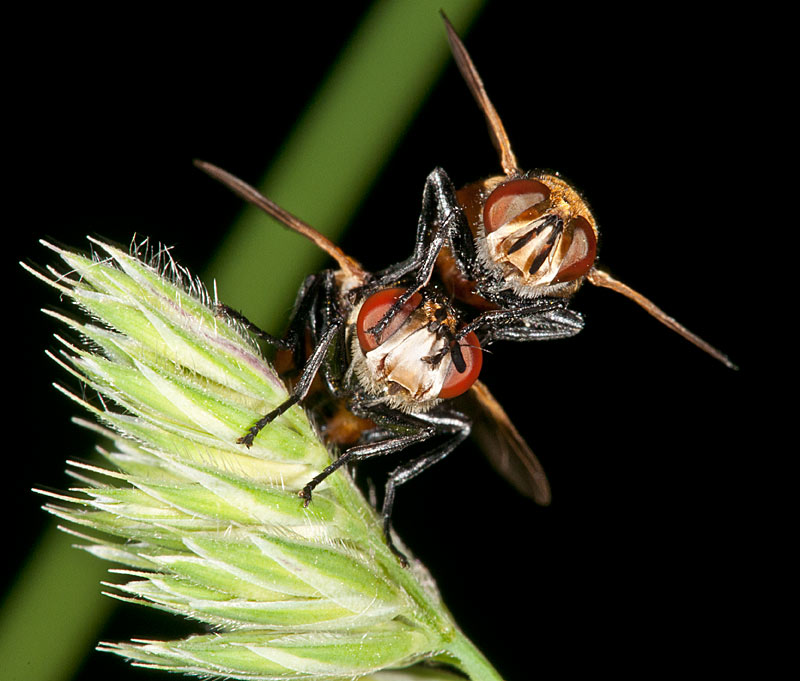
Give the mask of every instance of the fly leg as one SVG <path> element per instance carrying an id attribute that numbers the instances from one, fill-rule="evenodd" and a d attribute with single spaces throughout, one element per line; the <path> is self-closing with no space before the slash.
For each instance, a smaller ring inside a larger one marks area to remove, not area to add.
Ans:
<path id="1" fill-rule="evenodd" d="M 217 303 L 214 307 L 215 316 L 220 317 L 226 317 L 234 320 L 240 324 L 248 331 L 262 340 L 271 345 L 280 349 L 290 349 L 294 346 L 290 340 L 276 337 L 264 331 L 241 313 L 230 307 L 222 303 Z"/>
<path id="2" fill-rule="evenodd" d="M 386 484 L 382 511 L 383 527 L 385 538 L 389 547 L 405 567 L 408 563 L 407 558 L 395 545 L 392 539 L 392 533 L 391 516 L 397 487 L 415 477 L 431 466 L 443 459 L 468 437 L 471 430 L 471 423 L 468 417 L 458 412 L 450 412 L 442 416 L 427 414 L 418 416 L 422 419 L 428 420 L 438 431 L 452 431 L 452 436 L 446 441 L 431 451 L 403 464 L 392 471 Z"/>
<path id="3" fill-rule="evenodd" d="M 291 407 L 299 402 L 306 396 L 319 369 L 325 359 L 330 345 L 344 324 L 343 318 L 331 322 L 303 368 L 298 381 L 291 396 L 275 409 L 264 416 L 251 426 L 245 435 L 237 439 L 237 443 L 251 447 L 255 438 L 262 429 Z"/>
<path id="4" fill-rule="evenodd" d="M 483 346 L 498 340 L 522 341 L 559 339 L 574 336 L 583 329 L 584 323 L 582 315 L 571 310 L 560 300 L 540 299 L 533 304 L 513 309 L 500 309 L 483 312 L 456 333 L 456 343 L 470 332 L 480 330 Z"/>
<path id="5" fill-rule="evenodd" d="M 422 359 L 436 366 L 449 353 L 457 371 L 462 372 L 466 369 L 460 342 L 471 332 L 477 332 L 480 337 L 480 345 L 484 348 L 496 341 L 503 340 L 516 341 L 549 340 L 572 337 L 583 329 L 584 324 L 582 315 L 567 308 L 566 304 L 560 300 L 540 299 L 533 304 L 511 309 L 500 309 L 483 312 L 453 334 L 449 343 L 437 352 Z"/>
<path id="6" fill-rule="evenodd" d="M 288 330 L 283 342 L 300 357 L 303 341 L 306 330 L 310 331 L 315 339 L 316 345 L 304 365 L 290 397 L 275 409 L 265 415 L 250 427 L 245 435 L 237 439 L 237 443 L 251 447 L 255 438 L 262 429 L 295 404 L 305 398 L 321 366 L 325 364 L 331 344 L 336 340 L 345 323 L 344 318 L 337 311 L 335 305 L 335 281 L 331 271 L 325 271 L 318 275 L 311 275 L 307 277 L 297 297 Z"/>
<path id="7" fill-rule="evenodd" d="M 384 287 L 418 269 L 427 258 L 430 245 L 434 238 L 434 233 L 441 228 L 451 214 L 460 211 L 453 184 L 449 177 L 443 169 L 437 167 L 428 175 L 423 192 L 421 213 L 419 217 L 413 254 L 407 259 L 375 274 L 375 278 L 379 286 Z"/>
<path id="8" fill-rule="evenodd" d="M 427 178 L 423 193 L 422 208 L 418 223 L 414 252 L 410 258 L 377 274 L 376 279 L 378 287 L 384 287 L 413 272 L 413 279 L 406 291 L 368 332 L 378 337 L 394 317 L 412 296 L 429 282 L 440 251 L 447 245 L 473 249 L 471 232 L 456 197 L 455 189 L 450 179 L 443 169 L 437 167 Z"/>
<path id="9" fill-rule="evenodd" d="M 322 272 L 322 275 L 309 275 L 305 280 L 296 297 L 292 314 L 286 334 L 281 338 L 274 336 L 263 330 L 241 313 L 223 303 L 218 303 L 213 307 L 216 317 L 226 317 L 234 320 L 240 324 L 248 331 L 268 344 L 283 350 L 296 350 L 302 333 L 301 327 L 306 323 L 317 302 L 317 292 L 319 288 L 330 285 Z"/>
<path id="10" fill-rule="evenodd" d="M 356 463 L 374 457 L 397 452 L 409 446 L 423 441 L 435 435 L 435 428 L 423 426 L 416 432 L 364 444 L 351 447 L 344 452 L 333 462 L 311 480 L 298 493 L 304 500 L 303 506 L 307 507 L 311 500 L 313 490 L 326 478 L 345 464 Z"/>
<path id="11" fill-rule="evenodd" d="M 444 458 L 469 435 L 471 428 L 470 418 L 456 411 L 440 410 L 436 412 L 412 415 L 387 413 L 376 418 L 375 412 L 370 412 L 371 416 L 386 426 L 406 430 L 405 434 L 351 447 L 307 484 L 299 493 L 306 507 L 311 500 L 314 488 L 343 465 L 359 462 L 370 458 L 400 451 L 412 445 L 421 443 L 435 436 L 448 436 L 445 441 L 426 453 L 400 466 L 390 473 L 386 484 L 383 504 L 381 513 L 385 538 L 388 546 L 405 567 L 408 563 L 407 558 L 394 544 L 391 534 L 391 515 L 397 487 L 411 479 Z"/>

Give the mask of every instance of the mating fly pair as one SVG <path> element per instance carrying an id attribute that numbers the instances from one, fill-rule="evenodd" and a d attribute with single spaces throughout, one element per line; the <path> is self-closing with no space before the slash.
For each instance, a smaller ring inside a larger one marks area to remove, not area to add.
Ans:
<path id="1" fill-rule="evenodd" d="M 272 202 L 248 184 L 211 164 L 197 161 L 198 167 L 290 228 L 311 239 L 337 262 L 340 268 L 308 276 L 299 291 L 287 332 L 280 338 L 269 336 L 232 309 L 221 306 L 220 313 L 237 319 L 258 336 L 277 348 L 275 366 L 290 386 L 291 395 L 283 404 L 259 420 L 238 441 L 248 447 L 261 430 L 292 406 L 303 401 L 329 447 L 342 450 L 340 456 L 299 491 L 307 506 L 315 488 L 341 466 L 423 444 L 424 451 L 394 469 L 388 476 L 381 510 L 387 543 L 402 562 L 406 560 L 391 538 L 391 515 L 396 488 L 446 456 L 475 429 L 480 440 L 500 445 L 486 449 L 490 459 L 520 490 L 542 503 L 550 502 L 549 486 L 538 462 L 489 391 L 477 380 L 482 364 L 482 347 L 491 339 L 480 330 L 463 333 L 464 313 L 452 304 L 450 295 L 434 282 L 419 283 L 408 261 L 372 275 L 325 237 Z M 537 312 L 528 315 L 540 338 L 560 338 L 573 335 L 582 329 L 582 317 L 566 309 L 563 302 L 543 298 L 535 303 Z M 439 186 L 443 172 L 434 170 L 425 185 L 419 232 L 461 218 L 461 210 L 449 201 L 453 188 Z M 459 398 L 469 414 L 453 405 L 452 398 Z M 508 453 L 516 456 L 509 464 Z"/>
<path id="2" fill-rule="evenodd" d="M 672 319 L 646 298 L 596 268 L 598 229 L 590 210 L 578 192 L 555 173 L 521 173 L 502 124 L 461 41 L 445 17 L 449 42 L 460 70 L 485 115 L 505 173 L 455 189 L 444 171 L 436 168 L 426 180 L 414 251 L 410 258 L 372 275 L 323 236 L 285 211 L 245 183 L 210 164 L 198 163 L 199 167 L 295 231 L 311 239 L 337 261 L 340 268 L 309 276 L 300 290 L 288 330 L 280 340 L 266 335 L 232 310 L 225 309 L 279 349 L 276 361 L 295 373 L 290 380 L 291 398 L 258 421 L 239 441 L 249 446 L 262 428 L 301 400 L 313 412 L 328 444 L 343 448 L 342 454 L 299 492 L 307 505 L 316 486 L 341 466 L 424 443 L 425 452 L 392 470 L 386 483 L 382 514 L 388 546 L 405 562 L 391 538 L 391 514 L 396 488 L 446 456 L 473 431 L 492 462 L 519 491 L 546 505 L 551 492 L 538 461 L 499 405 L 477 378 L 483 361 L 481 348 L 497 340 L 523 341 L 571 337 L 583 328 L 583 318 L 566 305 L 585 280 L 628 296 L 664 324 L 733 369 L 727 357 Z"/>

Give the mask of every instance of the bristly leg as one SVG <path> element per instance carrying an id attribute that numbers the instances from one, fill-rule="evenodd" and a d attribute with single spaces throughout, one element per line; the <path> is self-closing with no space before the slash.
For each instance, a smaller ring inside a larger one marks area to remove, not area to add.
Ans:
<path id="1" fill-rule="evenodd" d="M 298 494 L 303 498 L 305 507 L 310 503 L 314 488 L 343 465 L 360 462 L 375 457 L 400 451 L 438 435 L 450 436 L 445 441 L 433 449 L 403 464 L 391 472 L 387 481 L 381 513 L 386 544 L 405 568 L 408 564 L 407 557 L 394 545 L 391 533 L 391 515 L 394 503 L 396 488 L 443 459 L 467 437 L 471 430 L 471 420 L 459 412 L 441 409 L 438 413 L 430 412 L 412 415 L 385 414 L 386 420 L 400 426 L 417 428 L 416 432 L 370 443 L 354 446 L 347 450 L 337 459 L 311 480 Z"/>
<path id="2" fill-rule="evenodd" d="M 222 318 L 226 317 L 234 320 L 239 323 L 249 332 L 269 344 L 280 349 L 290 349 L 294 346 L 291 341 L 276 337 L 264 331 L 241 313 L 230 307 L 222 303 L 217 303 L 214 307 L 215 316 Z"/>
<path id="3" fill-rule="evenodd" d="M 237 442 L 251 448 L 255 438 L 262 429 L 291 407 L 305 398 L 319 369 L 326 357 L 329 348 L 334 339 L 344 325 L 344 320 L 340 318 L 331 321 L 328 327 L 303 368 L 298 381 L 291 396 L 275 409 L 261 418 L 248 430 L 246 434 L 238 439 Z"/>
<path id="4" fill-rule="evenodd" d="M 551 340 L 571 337 L 580 332 L 584 324 L 582 315 L 569 309 L 566 303 L 561 300 L 546 298 L 542 298 L 517 308 L 491 310 L 481 313 L 456 333 L 456 339 L 460 340 L 471 331 L 480 332 L 482 347 L 498 340 L 530 341 L 535 340 Z"/>
<path id="5" fill-rule="evenodd" d="M 306 359 L 296 384 L 289 398 L 277 407 L 254 423 L 243 436 L 236 442 L 251 448 L 256 437 L 263 429 L 291 407 L 300 402 L 306 397 L 319 370 L 324 364 L 330 347 L 344 327 L 345 321 L 336 306 L 336 282 L 332 270 L 326 270 L 317 275 L 309 275 L 298 293 L 288 331 L 278 346 L 300 354 L 301 339 L 304 339 L 306 330 L 310 329 L 316 334 L 318 329 L 322 335 L 316 338 L 316 345 L 310 356 Z M 252 323 L 234 311 L 234 316 L 247 325 Z"/>
<path id="6" fill-rule="evenodd" d="M 437 433 L 433 427 L 421 427 L 416 433 L 394 437 L 374 442 L 354 446 L 345 451 L 333 462 L 306 484 L 298 493 L 304 500 L 304 506 L 308 506 L 312 498 L 313 490 L 330 475 L 344 465 L 363 461 L 367 459 L 397 452 L 411 445 L 425 441 Z"/>
<path id="7" fill-rule="evenodd" d="M 410 258 L 376 274 L 376 280 L 381 286 L 385 286 L 413 273 L 413 279 L 406 291 L 368 332 L 377 338 L 409 299 L 430 281 L 439 254 L 446 245 L 463 247 L 464 234 L 469 232 L 469 227 L 456 196 L 455 189 L 449 177 L 443 169 L 437 168 L 427 176 L 423 193 L 422 208 L 418 223 L 414 252 Z M 472 245 L 471 234 L 466 241 L 468 248 Z"/>
<path id="8" fill-rule="evenodd" d="M 471 423 L 468 417 L 458 412 L 451 411 L 441 416 L 430 414 L 422 416 L 440 431 L 449 430 L 453 435 L 446 441 L 432 450 L 406 462 L 392 471 L 389 475 L 386 485 L 382 513 L 384 535 L 389 547 L 404 567 L 408 565 L 408 561 L 406 557 L 395 545 L 392 539 L 392 528 L 391 519 L 395 496 L 396 488 L 415 477 L 436 463 L 442 460 L 470 435 L 471 429 Z"/>

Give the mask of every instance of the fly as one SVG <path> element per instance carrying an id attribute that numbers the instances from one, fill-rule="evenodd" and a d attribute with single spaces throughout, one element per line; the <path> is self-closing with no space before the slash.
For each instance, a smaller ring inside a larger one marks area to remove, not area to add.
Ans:
<path id="1" fill-rule="evenodd" d="M 479 332 L 484 345 L 495 340 L 524 341 L 555 337 L 555 329 L 543 328 L 541 300 L 568 302 L 585 281 L 617 292 L 634 301 L 659 321 L 729 367 L 737 368 L 726 356 L 672 318 L 644 296 L 596 267 L 598 232 L 596 221 L 583 197 L 560 176 L 542 171 L 523 172 L 518 164 L 502 122 L 463 43 L 443 13 L 450 45 L 458 68 L 487 120 L 492 140 L 499 153 L 503 174 L 473 182 L 456 191 L 448 176 L 439 168 L 429 177 L 442 201 L 460 206 L 460 215 L 445 224 L 419 223 L 414 256 L 404 263 L 406 272 L 415 272 L 416 287 L 429 281 L 435 266 L 451 295 L 480 313 L 458 333 Z M 394 309 L 374 327 L 377 332 L 391 319 Z"/>
<path id="2" fill-rule="evenodd" d="M 298 293 L 287 331 L 280 339 L 262 331 L 237 312 L 220 305 L 220 314 L 235 318 L 276 349 L 275 366 L 289 385 L 290 397 L 256 422 L 237 442 L 249 447 L 262 429 L 295 404 L 302 403 L 314 418 L 328 446 L 343 452 L 298 492 L 307 506 L 315 488 L 340 467 L 422 444 L 430 448 L 389 472 L 381 512 L 387 545 L 405 565 L 406 559 L 391 538 L 391 517 L 396 488 L 445 457 L 474 430 L 479 439 L 488 431 L 496 431 L 502 444 L 491 448 L 490 461 L 518 487 L 544 504 L 550 500 L 549 488 L 541 467 L 502 409 L 478 379 L 483 359 L 480 340 L 474 331 L 463 332 L 463 315 L 436 283 L 410 287 L 403 263 L 373 275 L 321 234 L 242 181 L 208 162 L 195 162 L 199 168 L 293 230 L 309 238 L 336 261 L 339 267 L 308 276 Z M 428 178 L 420 222 L 447 223 L 461 212 L 444 197 L 431 198 L 430 189 L 436 182 Z M 542 324 L 553 329 L 561 322 L 565 336 L 583 324 L 580 316 L 564 309 L 563 302 L 541 300 Z M 392 310 L 392 318 L 376 333 L 373 328 Z M 470 415 L 454 406 L 453 398 L 461 398 Z"/>

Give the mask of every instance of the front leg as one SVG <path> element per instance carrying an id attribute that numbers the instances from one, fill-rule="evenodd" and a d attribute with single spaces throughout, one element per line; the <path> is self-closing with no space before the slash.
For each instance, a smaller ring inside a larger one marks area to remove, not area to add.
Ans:
<path id="1" fill-rule="evenodd" d="M 393 470 L 390 474 L 386 484 L 383 504 L 381 513 L 383 521 L 384 536 L 390 549 L 398 558 L 404 567 L 408 565 L 407 558 L 395 545 L 392 539 L 392 529 L 391 518 L 395 498 L 396 488 L 415 477 L 434 464 L 442 460 L 467 438 L 471 431 L 471 420 L 463 414 L 454 411 L 443 415 L 426 414 L 419 417 L 425 420 L 438 432 L 452 432 L 451 437 L 439 446 L 407 462 Z"/>
<path id="2" fill-rule="evenodd" d="M 298 381 L 291 396 L 275 409 L 264 416 L 251 426 L 245 435 L 238 439 L 237 442 L 251 448 L 255 438 L 262 429 L 294 405 L 298 403 L 306 396 L 319 369 L 326 357 L 330 346 L 344 324 L 344 320 L 340 318 L 331 319 L 328 327 L 303 368 Z"/>
<path id="3" fill-rule="evenodd" d="M 367 331 L 377 337 L 384 330 L 399 311 L 414 294 L 429 283 L 439 254 L 446 245 L 452 248 L 457 243 L 459 253 L 463 252 L 465 244 L 472 245 L 472 236 L 456 195 L 455 189 L 449 177 L 443 169 L 437 168 L 427 177 L 423 194 L 422 207 L 418 222 L 414 253 L 409 259 L 378 273 L 376 280 L 379 287 L 386 287 L 397 282 L 404 276 L 412 275 L 412 281 L 404 294 L 397 300 L 376 325 Z"/>
<path id="4" fill-rule="evenodd" d="M 291 340 L 276 337 L 264 331 L 241 313 L 230 307 L 222 303 L 217 303 L 214 307 L 214 313 L 216 317 L 232 319 L 242 325 L 246 330 L 272 346 L 286 350 L 294 348 Z"/>
<path id="5" fill-rule="evenodd" d="M 447 219 L 450 214 L 459 209 L 459 205 L 452 182 L 444 170 L 440 168 L 436 168 L 427 176 L 423 192 L 421 212 L 418 221 L 413 254 L 408 259 L 376 273 L 375 277 L 379 286 L 385 287 L 395 283 L 402 277 L 418 269 L 425 259 L 433 234 Z"/>
<path id="6" fill-rule="evenodd" d="M 314 311 L 317 306 L 320 290 L 328 298 L 332 297 L 330 291 L 335 285 L 331 272 L 326 270 L 319 274 L 314 274 L 307 276 L 297 294 L 287 330 L 283 337 L 279 338 L 264 331 L 242 314 L 229 306 L 218 302 L 214 307 L 214 312 L 217 317 L 233 319 L 254 335 L 269 344 L 282 350 L 299 351 L 301 338 L 303 338 L 306 328 L 314 329 L 315 316 Z"/>
<path id="7" fill-rule="evenodd" d="M 411 479 L 435 463 L 441 460 L 469 435 L 471 428 L 471 421 L 460 412 L 449 412 L 408 415 L 391 411 L 375 418 L 391 429 L 391 424 L 406 431 L 401 436 L 388 432 L 385 439 L 354 446 L 345 451 L 342 455 L 311 480 L 299 493 L 307 507 L 311 500 L 314 488 L 343 465 L 359 462 L 371 458 L 401 451 L 410 446 L 422 443 L 436 435 L 449 435 L 446 441 L 429 451 L 403 464 L 390 473 L 387 483 L 381 512 L 385 537 L 388 546 L 405 567 L 408 563 L 406 557 L 395 545 L 391 536 L 391 515 L 397 487 Z"/>
<path id="8" fill-rule="evenodd" d="M 369 398 L 359 393 L 351 395 L 346 406 L 355 416 L 373 421 L 376 426 L 366 440 L 345 450 L 338 458 L 310 481 L 298 494 L 304 499 L 304 506 L 308 506 L 316 486 L 343 465 L 357 462 L 370 458 L 399 451 L 411 445 L 425 440 L 434 434 L 434 430 L 421 423 L 415 416 L 392 409 L 373 398 Z"/>
<path id="9" fill-rule="evenodd" d="M 532 304 L 514 309 L 500 309 L 483 312 L 456 333 L 456 342 L 472 331 L 478 332 L 482 339 L 482 345 L 488 345 L 498 340 L 524 341 L 561 339 L 573 336 L 580 332 L 584 325 L 583 316 L 579 313 L 571 310 L 561 300 L 539 299 Z"/>

